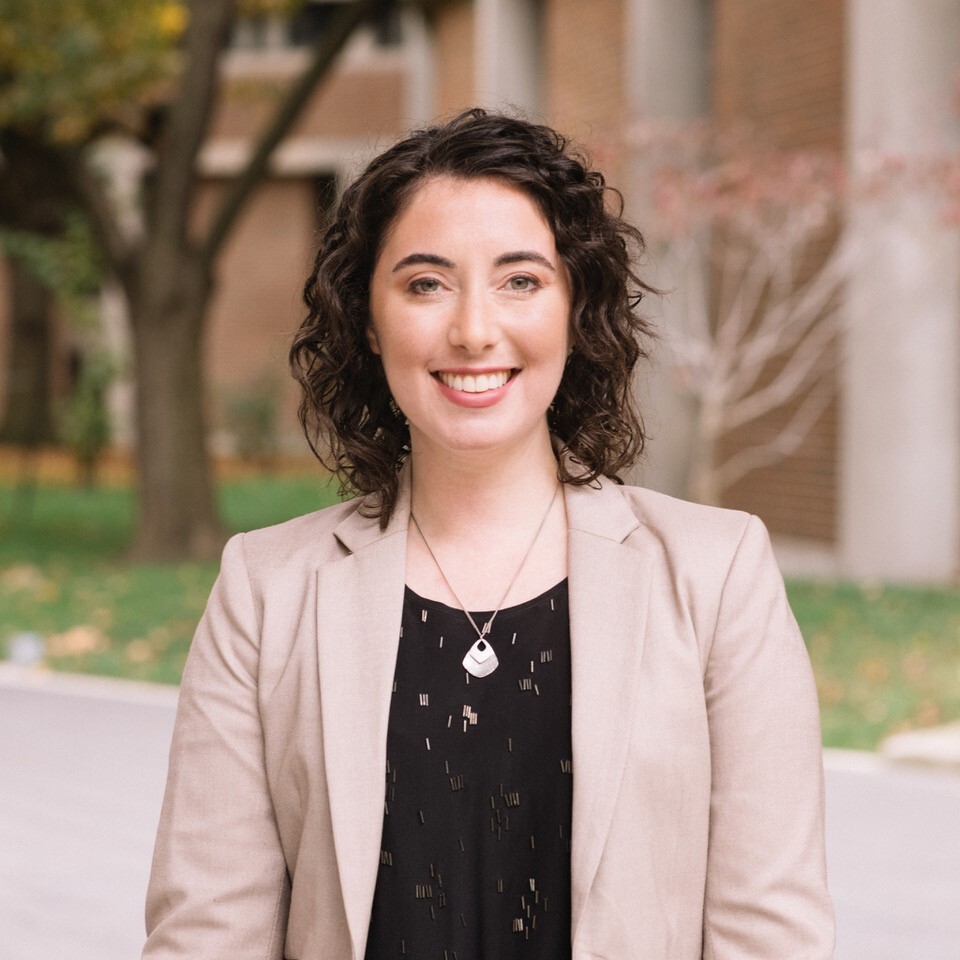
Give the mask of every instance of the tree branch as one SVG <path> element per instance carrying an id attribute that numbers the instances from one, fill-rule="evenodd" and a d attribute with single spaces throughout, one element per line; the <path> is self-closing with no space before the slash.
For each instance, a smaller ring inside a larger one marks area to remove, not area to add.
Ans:
<path id="1" fill-rule="evenodd" d="M 315 48 L 311 64 L 297 80 L 274 117 L 270 127 L 259 141 L 243 172 L 229 186 L 218 209 L 203 247 L 203 256 L 208 264 L 212 263 L 251 194 L 264 175 L 273 152 L 294 125 L 318 84 L 328 72 L 337 56 L 357 27 L 374 12 L 383 6 L 383 0 L 357 0 L 343 5 L 327 31 Z"/>
<path id="2" fill-rule="evenodd" d="M 189 6 L 189 21 L 185 37 L 185 66 L 167 115 L 167 120 L 158 152 L 150 214 L 152 237 L 161 244 L 179 244 L 185 238 L 195 183 L 195 168 L 197 155 L 206 135 L 217 91 L 220 54 L 227 41 L 235 12 L 236 0 L 192 0 Z"/>
<path id="3" fill-rule="evenodd" d="M 806 384 L 817 381 L 824 374 L 821 361 L 830 345 L 835 341 L 839 328 L 835 310 L 827 314 L 809 333 L 790 356 L 781 370 L 776 374 L 771 382 L 758 390 L 740 395 L 741 399 L 729 406 L 724 415 L 724 430 L 730 430 L 780 407 L 803 389 Z"/>
<path id="4" fill-rule="evenodd" d="M 95 240 L 111 271 L 129 295 L 132 277 L 131 270 L 136 250 L 135 246 L 123 233 L 115 207 L 110 200 L 102 180 L 92 168 L 86 157 L 86 151 L 79 149 L 64 151 L 64 165 L 87 216 Z"/>
<path id="5" fill-rule="evenodd" d="M 800 446 L 835 395 L 835 385 L 825 372 L 804 399 L 792 417 L 772 441 L 748 447 L 737 452 L 716 468 L 714 480 L 720 490 L 727 489 L 744 476 L 756 469 L 778 463 L 792 455 Z M 835 366 L 830 366 L 831 373 Z"/>

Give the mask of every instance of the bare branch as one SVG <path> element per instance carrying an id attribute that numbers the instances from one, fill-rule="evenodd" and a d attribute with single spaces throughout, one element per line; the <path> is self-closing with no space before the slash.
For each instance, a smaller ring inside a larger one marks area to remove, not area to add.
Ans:
<path id="1" fill-rule="evenodd" d="M 253 191 L 264 175 L 274 151 L 293 126 L 319 83 L 327 73 L 341 50 L 357 27 L 382 5 L 383 0 L 357 0 L 352 3 L 344 4 L 316 47 L 310 65 L 298 79 L 277 111 L 269 128 L 258 143 L 243 172 L 229 186 L 218 209 L 204 246 L 203 254 L 208 263 L 212 262 Z"/>
<path id="2" fill-rule="evenodd" d="M 838 327 L 836 319 L 837 311 L 833 311 L 818 324 L 789 357 L 786 363 L 769 384 L 746 395 L 740 394 L 742 398 L 728 407 L 724 415 L 724 428 L 730 430 L 782 406 L 809 383 L 818 381 L 824 374 L 824 368 L 821 362 L 831 344 L 835 343 Z"/>
<path id="3" fill-rule="evenodd" d="M 158 151 L 150 216 L 153 237 L 156 242 L 178 244 L 185 238 L 196 178 L 196 158 L 206 135 L 217 92 L 220 54 L 227 41 L 236 6 L 236 0 L 192 0 L 189 6 L 189 19 L 183 53 L 186 65 L 169 108 L 163 136 Z"/>
<path id="4" fill-rule="evenodd" d="M 835 395 L 835 381 L 825 374 L 808 394 L 789 421 L 772 441 L 745 448 L 737 452 L 716 469 L 714 480 L 720 489 L 727 489 L 744 476 L 756 469 L 778 463 L 792 455 L 800 447 Z"/>
<path id="5" fill-rule="evenodd" d="M 808 282 L 794 289 L 789 296 L 770 305 L 745 350 L 741 361 L 743 366 L 765 362 L 766 358 L 783 351 L 774 349 L 773 343 L 795 343 L 807 328 L 813 325 L 821 313 L 841 288 L 849 272 L 850 245 L 844 236 L 834 247 L 823 265 Z"/>

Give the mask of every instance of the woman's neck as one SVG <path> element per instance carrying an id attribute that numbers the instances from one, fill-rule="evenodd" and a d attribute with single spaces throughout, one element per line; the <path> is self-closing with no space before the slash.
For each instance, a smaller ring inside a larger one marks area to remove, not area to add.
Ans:
<path id="1" fill-rule="evenodd" d="M 503 600 L 507 606 L 536 596 L 566 577 L 566 519 L 563 496 L 557 496 L 557 463 L 546 430 L 541 444 L 534 437 L 524 450 L 505 455 L 492 454 L 481 457 L 436 457 L 415 445 L 411 456 L 412 510 L 424 536 L 410 523 L 407 542 L 407 583 L 417 594 L 458 606 L 450 585 L 469 610 L 492 610 Z"/>
<path id="2" fill-rule="evenodd" d="M 469 535 L 475 536 L 478 528 L 491 532 L 513 529 L 519 523 L 522 531 L 528 524 L 530 514 L 545 509 L 557 486 L 557 464 L 548 433 L 544 432 L 523 449 L 479 454 L 458 454 L 415 447 L 411 455 L 412 509 L 421 524 L 439 536 L 457 538 L 465 526 L 469 528 Z"/>

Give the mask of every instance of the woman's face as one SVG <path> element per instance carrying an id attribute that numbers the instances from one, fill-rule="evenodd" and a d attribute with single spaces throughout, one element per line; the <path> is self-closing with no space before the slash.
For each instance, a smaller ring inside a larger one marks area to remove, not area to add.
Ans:
<path id="1" fill-rule="evenodd" d="M 456 452 L 495 451 L 529 443 L 539 432 L 547 433 L 546 412 L 560 384 L 570 343 L 570 289 L 567 273 L 558 255 L 552 230 L 534 203 L 519 189 L 498 180 L 437 177 L 423 182 L 390 228 L 371 278 L 369 344 L 380 355 L 391 392 L 409 422 L 414 452 L 430 446 Z"/>

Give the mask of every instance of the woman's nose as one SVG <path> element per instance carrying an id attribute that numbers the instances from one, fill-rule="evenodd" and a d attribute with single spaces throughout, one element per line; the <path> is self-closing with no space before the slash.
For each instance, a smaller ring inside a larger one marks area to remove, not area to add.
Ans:
<path id="1" fill-rule="evenodd" d="M 466 294 L 459 300 L 451 319 L 448 335 L 451 344 L 474 354 L 479 353 L 493 346 L 500 340 L 501 334 L 495 308 L 481 292 Z"/>

